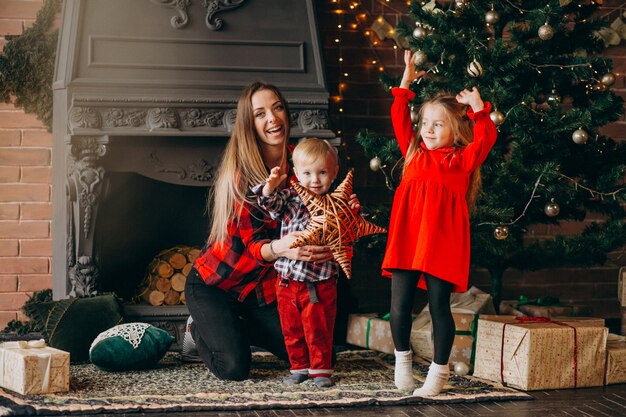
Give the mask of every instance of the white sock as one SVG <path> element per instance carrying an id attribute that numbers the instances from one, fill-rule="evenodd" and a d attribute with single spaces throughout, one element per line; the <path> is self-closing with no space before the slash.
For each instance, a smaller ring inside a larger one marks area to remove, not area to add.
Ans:
<path id="1" fill-rule="evenodd" d="M 431 364 L 424 384 L 413 392 L 413 396 L 434 396 L 440 393 L 449 378 L 449 368 L 448 364 L 442 365 L 432 362 Z"/>
<path id="2" fill-rule="evenodd" d="M 415 383 L 413 378 L 412 365 L 413 362 L 411 350 L 405 351 L 398 351 L 394 349 L 395 356 L 395 360 L 394 383 L 399 390 L 406 391 L 410 391 L 414 389 Z"/>

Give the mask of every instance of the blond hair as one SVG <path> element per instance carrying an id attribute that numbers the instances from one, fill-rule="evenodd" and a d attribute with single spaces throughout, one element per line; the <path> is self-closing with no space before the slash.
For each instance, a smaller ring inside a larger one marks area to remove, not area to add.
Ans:
<path id="1" fill-rule="evenodd" d="M 337 149 L 326 140 L 315 138 L 303 138 L 294 149 L 292 154 L 292 158 L 294 165 L 304 164 L 308 164 L 321 158 L 332 158 L 334 163 L 338 166 L 338 154 Z"/>
<path id="2" fill-rule="evenodd" d="M 223 153 L 214 185 L 210 192 L 207 205 L 209 211 L 212 215 L 212 222 L 208 240 L 208 244 L 221 243 L 228 237 L 227 228 L 230 221 L 238 222 L 245 203 L 256 204 L 255 200 L 249 194 L 249 186 L 265 182 L 269 172 L 261 153 L 261 149 L 254 122 L 253 110 L 251 101 L 254 94 L 259 91 L 269 90 L 276 94 L 284 107 L 287 115 L 289 115 L 288 104 L 276 86 L 257 81 L 246 87 L 239 98 L 237 108 L 236 120 L 229 140 Z M 285 142 L 280 166 L 284 166 L 286 160 L 289 131 L 288 123 L 285 127 Z"/>
<path id="3" fill-rule="evenodd" d="M 459 103 L 454 96 L 446 93 L 440 93 L 439 95 L 423 103 L 419 111 L 418 125 L 418 129 L 422 122 L 424 110 L 427 106 L 434 106 L 438 105 L 442 107 L 446 118 L 451 127 L 454 138 L 453 145 L 456 149 L 452 153 L 451 158 L 453 158 L 459 150 L 473 141 L 473 122 L 466 117 L 468 106 Z M 480 169 L 476 169 L 470 176 L 469 185 L 466 198 L 470 212 L 474 209 L 481 185 L 481 176 Z M 418 153 L 424 151 L 420 145 L 423 140 L 417 131 L 415 139 L 409 145 L 404 166 L 406 167 Z"/>

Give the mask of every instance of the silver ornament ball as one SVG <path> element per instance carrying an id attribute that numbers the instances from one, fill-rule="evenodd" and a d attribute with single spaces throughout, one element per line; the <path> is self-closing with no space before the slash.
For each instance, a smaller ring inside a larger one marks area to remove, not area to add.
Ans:
<path id="1" fill-rule="evenodd" d="M 601 80 L 602 84 L 608 87 L 614 84 L 616 80 L 616 76 L 612 72 L 608 72 L 610 73 L 604 74 L 601 78 Z"/>
<path id="2" fill-rule="evenodd" d="M 500 126 L 504 121 L 505 120 L 505 116 L 500 112 L 497 110 L 496 110 L 490 113 L 490 115 L 491 120 L 492 120 L 496 126 Z"/>
<path id="3" fill-rule="evenodd" d="M 419 112 L 415 109 L 412 106 L 410 110 L 410 115 L 411 123 L 413 124 L 417 124 L 419 121 Z"/>
<path id="4" fill-rule="evenodd" d="M 479 77 L 483 75 L 483 70 L 482 66 L 477 60 L 473 60 L 467 67 L 467 71 L 470 76 L 475 77 Z"/>
<path id="5" fill-rule="evenodd" d="M 429 34 L 428 33 L 427 29 L 421 26 L 419 26 L 415 28 L 413 32 L 413 36 L 415 39 L 419 39 L 427 36 Z"/>
<path id="6" fill-rule="evenodd" d="M 457 0 L 455 1 L 456 7 L 457 9 L 461 9 L 466 8 L 469 4 L 469 0 Z"/>
<path id="7" fill-rule="evenodd" d="M 467 364 L 463 362 L 456 362 L 454 365 L 454 370 L 455 374 L 460 376 L 464 376 L 468 374 L 470 369 L 468 364 Z"/>
<path id="8" fill-rule="evenodd" d="M 382 163 L 381 159 L 377 156 L 376 156 L 370 160 L 369 165 L 371 170 L 376 172 L 377 170 L 378 172 L 381 168 Z"/>
<path id="9" fill-rule="evenodd" d="M 500 16 L 497 11 L 491 10 L 485 14 L 485 22 L 488 24 L 494 24 L 498 22 L 500 18 Z"/>
<path id="10" fill-rule="evenodd" d="M 544 211 L 546 215 L 550 217 L 554 217 L 558 215 L 560 211 L 560 206 L 553 200 L 552 200 L 546 204 L 544 208 Z"/>
<path id="11" fill-rule="evenodd" d="M 554 35 L 554 29 L 547 23 L 543 25 L 538 29 L 538 34 L 539 38 L 543 40 L 547 40 L 551 39 Z"/>
<path id="12" fill-rule="evenodd" d="M 415 52 L 413 59 L 413 61 L 416 66 L 420 66 L 424 64 L 428 61 L 428 55 L 424 52 L 420 50 L 419 50 Z"/>
<path id="13" fill-rule="evenodd" d="M 561 102 L 561 98 L 555 89 L 552 89 L 552 90 L 549 96 L 548 94 L 547 100 L 549 104 L 557 104 Z"/>
<path id="14" fill-rule="evenodd" d="M 574 131 L 572 135 L 572 140 L 577 144 L 584 144 L 587 142 L 588 138 L 588 133 L 582 129 L 577 129 L 579 130 Z"/>
<path id="15" fill-rule="evenodd" d="M 509 230 L 507 226 L 497 226 L 494 230 L 493 234 L 495 239 L 500 240 L 504 240 L 508 238 L 509 234 Z"/>

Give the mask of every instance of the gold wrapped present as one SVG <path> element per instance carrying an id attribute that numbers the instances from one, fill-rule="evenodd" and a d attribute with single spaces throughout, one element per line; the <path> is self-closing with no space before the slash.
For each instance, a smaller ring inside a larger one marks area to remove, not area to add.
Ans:
<path id="1" fill-rule="evenodd" d="M 535 390 L 599 386 L 603 385 L 606 354 L 607 330 L 602 319 L 561 317 L 552 319 L 546 318 L 518 318 L 511 316 L 481 316 L 478 327 L 474 371 L 474 376 L 502 383 L 512 387 L 524 390 Z"/>
<path id="2" fill-rule="evenodd" d="M 384 316 L 384 318 L 374 313 L 370 314 L 350 314 L 348 320 L 346 341 L 351 344 L 369 349 L 387 353 L 394 354 L 394 344 L 392 338 L 388 317 Z"/>
<path id="3" fill-rule="evenodd" d="M 7 342 L 0 344 L 0 386 L 24 395 L 60 392 L 67 392 L 69 388 L 70 368 L 70 353 L 46 346 L 44 339 L 36 341 Z"/>
<path id="4" fill-rule="evenodd" d="M 626 383 L 626 336 L 621 336 L 609 333 L 607 341 L 607 356 L 605 380 L 605 385 L 622 383 Z"/>

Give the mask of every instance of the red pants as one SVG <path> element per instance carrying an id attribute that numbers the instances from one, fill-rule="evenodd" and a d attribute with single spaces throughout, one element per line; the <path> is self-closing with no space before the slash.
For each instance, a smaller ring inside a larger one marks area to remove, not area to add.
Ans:
<path id="1" fill-rule="evenodd" d="M 313 284 L 317 293 L 318 302 L 311 304 L 310 293 L 306 283 L 278 278 L 277 283 L 277 297 L 278 309 L 286 347 L 292 371 L 300 371 L 308 370 L 310 376 L 330 376 L 332 372 L 332 352 L 333 332 L 336 315 L 336 308 L 337 294 L 336 279 L 333 278 Z"/>

